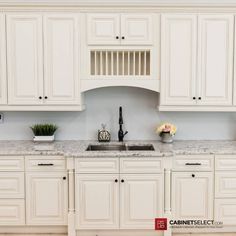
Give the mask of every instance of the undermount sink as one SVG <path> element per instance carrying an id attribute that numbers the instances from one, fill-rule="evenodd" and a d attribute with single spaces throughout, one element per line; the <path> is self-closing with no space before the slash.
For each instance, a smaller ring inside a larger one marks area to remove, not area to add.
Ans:
<path id="1" fill-rule="evenodd" d="M 135 145 L 119 144 L 97 144 L 93 145 L 89 145 L 86 150 L 87 151 L 153 151 L 155 150 L 152 144 L 139 145 Z"/>

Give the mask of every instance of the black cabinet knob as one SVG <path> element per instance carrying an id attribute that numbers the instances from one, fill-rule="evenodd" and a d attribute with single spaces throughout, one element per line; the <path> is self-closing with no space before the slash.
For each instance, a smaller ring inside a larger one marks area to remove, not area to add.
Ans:
<path id="1" fill-rule="evenodd" d="M 42 99 L 42 96 L 39 96 L 39 99 Z"/>
<path id="2" fill-rule="evenodd" d="M 199 100 L 201 100 L 201 97 L 198 97 Z"/>
<path id="3" fill-rule="evenodd" d="M 193 179 L 195 176 L 195 174 L 192 174 Z"/>
<path id="4" fill-rule="evenodd" d="M 63 180 L 66 180 L 66 177 L 63 177 Z"/>
<path id="5" fill-rule="evenodd" d="M 116 39 L 119 39 L 119 36 L 116 36 Z"/>
<path id="6" fill-rule="evenodd" d="M 115 179 L 116 184 L 118 181 L 118 179 Z"/>
<path id="7" fill-rule="evenodd" d="M 193 100 L 197 99 L 195 98 L 197 97 L 193 97 Z"/>
<path id="8" fill-rule="evenodd" d="M 48 99 L 48 97 L 46 96 L 43 98 Z"/>
<path id="9" fill-rule="evenodd" d="M 123 37 L 122 35 L 122 39 L 125 39 L 124 35 Z"/>
<path id="10" fill-rule="evenodd" d="M 121 182 L 124 183 L 124 180 L 122 178 Z"/>

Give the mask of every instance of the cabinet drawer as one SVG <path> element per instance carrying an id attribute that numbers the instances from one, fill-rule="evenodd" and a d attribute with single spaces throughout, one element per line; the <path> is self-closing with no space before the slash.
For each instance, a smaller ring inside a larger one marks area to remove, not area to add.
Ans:
<path id="1" fill-rule="evenodd" d="M 120 161 L 120 172 L 123 173 L 158 173 L 162 171 L 162 161 L 161 159 L 149 158 L 121 158 Z"/>
<path id="2" fill-rule="evenodd" d="M 75 164 L 76 172 L 79 173 L 119 173 L 119 159 L 117 158 L 80 158 L 76 160 Z"/>
<path id="3" fill-rule="evenodd" d="M 220 198 L 223 197 L 236 197 L 236 173 L 231 171 L 229 172 L 216 172 L 215 177 L 215 193 L 216 197 Z"/>
<path id="4" fill-rule="evenodd" d="M 25 211 L 24 200 L 22 199 L 0 199 L 0 225 L 24 225 L 25 223 Z"/>
<path id="5" fill-rule="evenodd" d="M 24 173 L 22 172 L 0 172 L 0 198 L 24 198 Z"/>
<path id="6" fill-rule="evenodd" d="M 214 159 L 212 155 L 182 155 L 180 156 L 176 156 L 173 160 L 173 170 L 188 171 L 198 171 L 196 170 L 203 171 L 209 171 L 213 170 L 214 164 Z"/>
<path id="7" fill-rule="evenodd" d="M 215 169 L 218 170 L 236 170 L 236 155 L 216 155 L 215 158 Z"/>
<path id="8" fill-rule="evenodd" d="M 65 158 L 64 158 L 60 156 L 34 156 L 32 157 L 26 157 L 26 170 L 31 171 L 58 171 L 65 170 L 66 168 L 66 163 Z"/>
<path id="9" fill-rule="evenodd" d="M 235 226 L 236 224 L 236 199 L 216 199 L 215 202 L 215 220 L 218 221 L 222 221 L 225 227 L 226 225 Z"/>
<path id="10" fill-rule="evenodd" d="M 24 171 L 24 157 L 20 156 L 0 156 L 0 171 Z"/>

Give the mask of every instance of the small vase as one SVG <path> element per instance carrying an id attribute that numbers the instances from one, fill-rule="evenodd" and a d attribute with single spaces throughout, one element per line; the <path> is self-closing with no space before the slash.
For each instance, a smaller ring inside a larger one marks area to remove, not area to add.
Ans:
<path id="1" fill-rule="evenodd" d="M 168 132 L 163 132 L 160 137 L 161 137 L 161 141 L 164 143 L 172 143 L 173 141 L 173 136 Z"/>

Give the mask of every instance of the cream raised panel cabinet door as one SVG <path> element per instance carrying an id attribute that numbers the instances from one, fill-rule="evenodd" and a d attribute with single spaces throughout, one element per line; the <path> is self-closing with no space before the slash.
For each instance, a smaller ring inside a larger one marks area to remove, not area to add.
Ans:
<path id="1" fill-rule="evenodd" d="M 93 45 L 119 45 L 120 43 L 120 14 L 99 13 L 95 13 L 97 14 L 88 14 L 87 17 L 87 34 L 88 44 Z"/>
<path id="2" fill-rule="evenodd" d="M 4 14 L 0 14 L 0 52 L 1 50 L 0 59 L 0 104 L 5 105 L 3 104 L 7 104 L 7 89 L 6 64 L 6 33 L 5 20 L 5 16 Z"/>
<path id="3" fill-rule="evenodd" d="M 67 186 L 66 173 L 62 172 L 49 173 L 43 172 L 30 172 L 26 174 L 26 221 L 28 225 L 67 225 L 68 200 L 67 191 Z"/>
<path id="4" fill-rule="evenodd" d="M 118 229 L 119 227 L 119 174 L 78 174 L 76 177 L 76 203 L 77 221 L 76 226 L 77 224 L 78 229 Z"/>
<path id="5" fill-rule="evenodd" d="M 120 177 L 121 181 L 120 186 L 120 225 L 121 229 L 154 229 L 154 219 L 162 216 L 163 196 L 163 179 L 161 174 L 125 174 Z"/>
<path id="6" fill-rule="evenodd" d="M 6 22 L 7 28 L 7 57 L 8 89 L 8 101 L 10 105 L 38 105 L 43 103 L 43 75 L 42 38 L 43 40 L 42 31 L 42 18 L 40 14 L 26 13 L 22 14 L 7 14 Z"/>
<path id="7" fill-rule="evenodd" d="M 152 20 L 153 22 L 152 14 L 121 14 L 121 43 L 125 45 L 129 44 L 132 45 L 140 45 L 144 44 L 148 45 L 153 43 L 153 39 L 152 35 L 153 29 Z"/>
<path id="8" fill-rule="evenodd" d="M 161 105 L 192 105 L 196 104 L 196 99 L 192 99 L 196 96 L 196 71 L 197 32 L 197 15 L 167 14 L 163 14 L 161 20 L 161 39 L 162 43 L 161 56 Z"/>
<path id="9" fill-rule="evenodd" d="M 45 70 L 44 87 L 44 100 L 45 104 L 57 104 L 61 105 L 72 104 L 79 104 L 79 59 L 78 61 L 79 53 L 79 23 L 78 14 L 46 14 L 44 17 L 44 66 Z"/>
<path id="10" fill-rule="evenodd" d="M 172 205 L 173 219 L 179 220 L 184 219 L 213 219 L 213 174 L 210 172 L 172 172 L 172 185 L 173 183 L 172 190 L 173 194 L 172 195 Z"/>
<path id="11" fill-rule="evenodd" d="M 199 105 L 232 105 L 233 100 L 232 96 L 233 86 L 233 50 L 234 28 L 234 15 L 220 15 L 199 15 L 198 20 L 199 33 L 198 36 L 198 63 L 199 69 L 198 73 L 199 87 L 198 98 L 201 98 L 198 102 Z"/>

